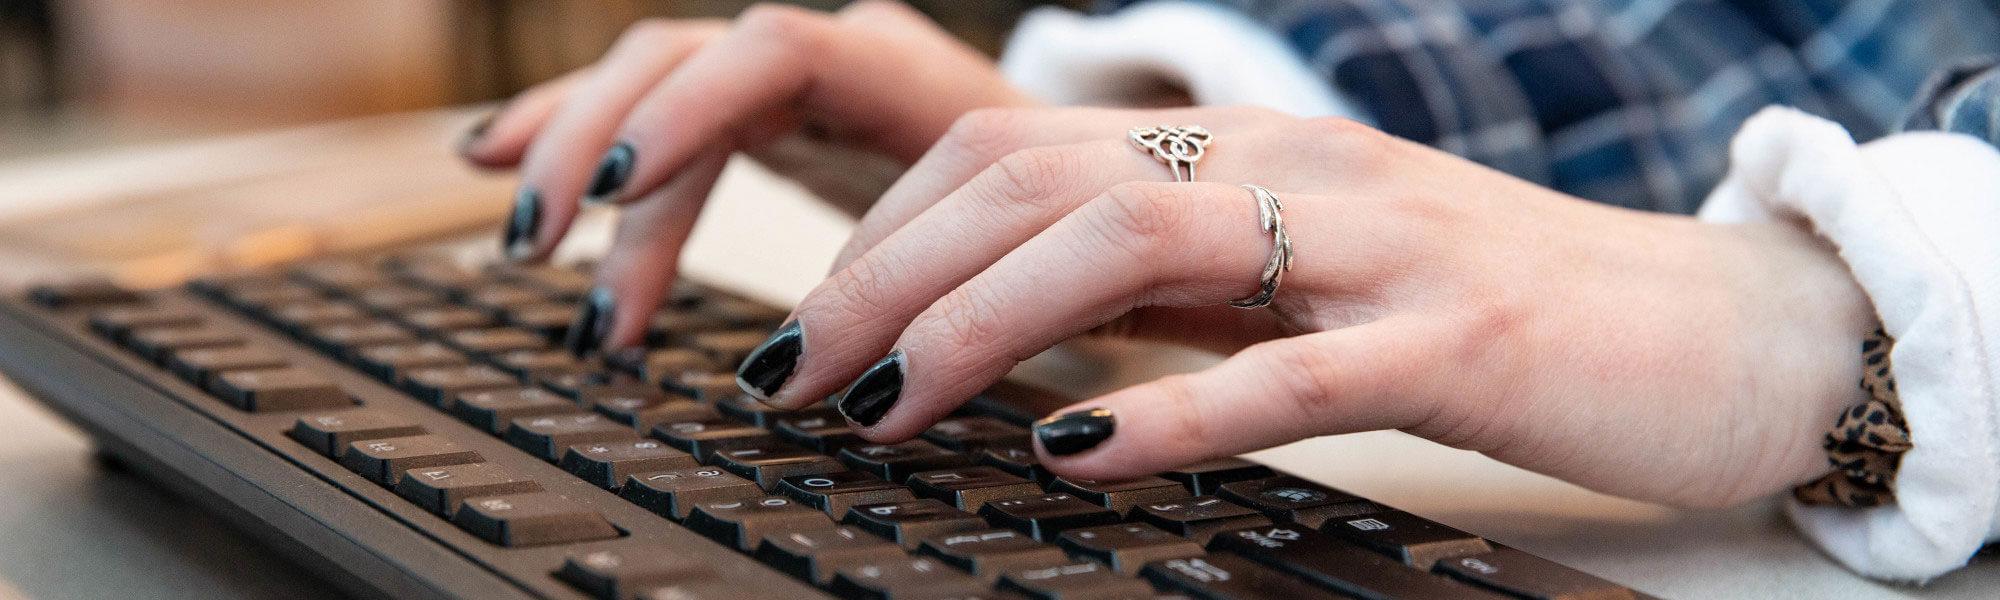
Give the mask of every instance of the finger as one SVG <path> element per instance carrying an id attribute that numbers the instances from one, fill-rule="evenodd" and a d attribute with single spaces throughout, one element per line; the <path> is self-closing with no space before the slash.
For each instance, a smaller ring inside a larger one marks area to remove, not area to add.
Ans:
<path id="1" fill-rule="evenodd" d="M 959 118 L 928 152 L 871 207 L 837 256 L 831 271 L 836 273 L 953 191 L 1008 155 L 1030 148 L 1096 141 L 1123 142 L 1130 127 L 1168 122 L 1179 123 L 1202 121 L 1204 126 L 1221 131 L 1244 130 L 1277 114 L 1262 108 L 1215 108 L 1140 111 L 1098 108 L 1031 109 L 999 108 L 972 111 Z M 1153 168 L 1132 173 L 1132 181 L 1171 180 L 1164 166 L 1153 163 Z M 1126 148 L 1122 151 L 1145 158 L 1141 150 Z"/>
<path id="2" fill-rule="evenodd" d="M 1208 459 L 1254 451 L 1313 436 L 1415 426 L 1435 409 L 1434 382 L 1450 370 L 1436 344 L 1441 332 L 1435 323 L 1412 316 L 1396 317 L 1359 326 L 1267 342 L 1250 347 L 1215 366 L 1196 373 L 1171 376 L 1115 392 L 1065 409 L 1035 425 L 1036 444 L 1046 467 L 1066 477 L 1114 480 L 1128 479 Z"/>
<path id="3" fill-rule="evenodd" d="M 489 114 L 477 120 L 467 129 L 458 146 L 459 154 L 474 165 L 490 169 L 512 168 L 518 165 L 529 143 L 541 132 L 553 115 L 557 106 L 574 91 L 580 82 L 589 76 L 590 68 L 585 67 L 541 83 L 519 93 Z"/>
<path id="4" fill-rule="evenodd" d="M 1117 184 L 1162 176 L 1167 169 L 1120 138 L 1060 146 L 1031 148 L 1002 158 L 809 293 L 792 313 L 801 332 L 777 353 L 787 360 L 746 362 L 739 372 L 747 389 L 776 407 L 798 407 L 839 391 L 889 350 L 898 333 L 920 312 L 1086 202 Z M 1243 151 L 1211 153 L 1206 169 L 1222 178 L 1238 178 L 1265 171 L 1281 189 L 1316 189 L 1330 183 L 1324 169 L 1311 169 L 1294 153 L 1253 150 L 1264 147 L 1283 148 L 1278 130 L 1252 130 L 1231 139 Z M 1247 192 L 1225 185 L 1232 206 L 1255 211 Z M 1054 130 L 1087 113 L 1068 113 L 1047 117 L 1041 130 Z M 1267 321 L 1245 332 L 1270 332 L 1272 323 Z M 1181 328 L 1180 336 L 1200 335 Z"/>
<path id="5" fill-rule="evenodd" d="M 1223 184 L 1151 184 L 1123 184 L 1076 210 L 924 309 L 895 340 L 890 355 L 859 376 L 837 405 L 870 440 L 911 437 L 999 379 L 1019 361 L 1142 306 L 1212 306 L 1253 295 L 1272 250 L 1270 234 L 1259 229 L 1259 206 L 1249 191 Z"/>
<path id="6" fill-rule="evenodd" d="M 874 6 L 838 20 L 803 8 L 760 4 L 744 12 L 733 29 L 696 54 L 645 97 L 620 128 L 619 138 L 632 146 L 633 165 L 623 193 L 637 195 L 667 179 L 685 160 L 719 143 L 752 148 L 772 136 L 759 117 L 781 109 L 806 111 L 839 128 L 830 134 L 908 162 L 923 152 L 964 108 L 1000 102 L 1025 103 L 1029 100 L 997 78 L 966 83 L 965 70 L 985 68 L 986 60 L 919 19 L 923 27 L 886 28 L 869 25 L 885 20 L 892 9 Z M 911 101 L 911 90 L 925 90 L 923 101 Z"/>
<path id="7" fill-rule="evenodd" d="M 715 22 L 644 21 L 627 30 L 592 71 L 560 104 L 545 127 L 526 149 L 521 186 L 503 247 L 511 260 L 535 260 L 551 252 L 569 227 L 608 147 L 620 120 L 646 92 L 721 29 Z"/>
<path id="8" fill-rule="evenodd" d="M 597 271 L 598 284 L 587 297 L 586 305 L 570 328 L 565 347 L 578 357 L 600 350 L 608 351 L 637 345 L 646 332 L 651 315 L 655 314 L 677 277 L 679 256 L 707 197 L 731 155 L 725 150 L 718 150 L 698 158 L 669 183 L 623 210 L 610 248 Z"/>

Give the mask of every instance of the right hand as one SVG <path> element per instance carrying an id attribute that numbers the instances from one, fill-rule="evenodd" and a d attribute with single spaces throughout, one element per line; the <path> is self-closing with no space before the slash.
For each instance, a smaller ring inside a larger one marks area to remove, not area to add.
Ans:
<path id="1" fill-rule="evenodd" d="M 908 7 L 889 1 L 863 0 L 830 15 L 778 4 L 754 6 L 732 22 L 708 20 L 654 20 L 632 25 L 598 63 L 529 89 L 507 104 L 460 148 L 467 160 L 488 168 L 520 167 L 521 185 L 504 248 L 511 260 L 532 261 L 546 257 L 563 238 L 586 196 L 625 206 L 614 243 L 598 273 L 600 284 L 616 300 L 615 313 L 588 327 L 591 341 L 613 349 L 634 343 L 676 277 L 678 255 L 713 184 L 731 152 L 768 152 L 778 140 L 811 137 L 840 149 L 839 154 L 881 156 L 904 168 L 916 160 L 965 112 L 984 107 L 1033 105 L 1034 101 L 1004 81 L 992 62 Z M 605 164 L 615 154 L 625 154 L 622 169 Z"/>

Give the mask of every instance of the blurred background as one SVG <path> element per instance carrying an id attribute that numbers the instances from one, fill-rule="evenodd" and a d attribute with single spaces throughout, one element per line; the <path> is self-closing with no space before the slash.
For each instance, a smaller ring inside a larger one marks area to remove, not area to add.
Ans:
<path id="1" fill-rule="evenodd" d="M 731 16 L 752 3 L 742 0 L 311 0 L 0 0 L 0 158 L 245 130 L 482 101 L 504 97 L 524 87 L 593 61 L 630 22 L 647 17 Z M 1083 4 L 1088 0 L 911 0 L 913 4 L 974 45 L 994 53 L 1021 12 L 1038 4 Z M 823 9 L 839 8 L 840 0 L 807 0 L 792 3 Z"/>
<path id="2" fill-rule="evenodd" d="M 192 274 L 277 263 L 330 254 L 374 251 L 457 235 L 490 234 L 513 191 L 508 174 L 477 172 L 452 156 L 451 150 L 471 122 L 520 89 L 592 62 L 632 23 L 644 18 L 733 17 L 753 2 L 742 0 L 0 0 L 0 286 L 88 272 L 138 286 L 171 285 Z M 1021 14 L 1044 3 L 1079 7 L 1090 0 L 908 0 L 976 48 L 996 54 Z M 840 0 L 799 0 L 791 3 L 831 11 L 846 3 Z"/>

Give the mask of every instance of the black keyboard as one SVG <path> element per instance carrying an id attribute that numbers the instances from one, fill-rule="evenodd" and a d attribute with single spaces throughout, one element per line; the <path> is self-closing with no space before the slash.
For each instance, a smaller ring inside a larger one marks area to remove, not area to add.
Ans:
<path id="1" fill-rule="evenodd" d="M 1004 383 L 914 440 L 885 446 L 864 441 L 827 405 L 776 413 L 737 391 L 732 368 L 786 313 L 707 286 L 684 283 L 654 320 L 645 351 L 580 360 L 557 349 L 592 279 L 581 269 L 546 267 L 468 268 L 431 257 L 329 262 L 198 280 L 180 289 L 138 293 L 99 283 L 43 286 L 0 302 L 0 369 L 91 433 L 106 452 L 229 519 L 352 594 L 387 597 L 672 599 L 845 597 L 852 598 L 1635 598 L 1629 589 L 1427 519 L 1237 458 L 1211 461 L 1135 481 L 1109 482 L 1058 478 L 1037 464 L 1026 427 L 1039 411 L 1066 403 L 1037 390 Z"/>

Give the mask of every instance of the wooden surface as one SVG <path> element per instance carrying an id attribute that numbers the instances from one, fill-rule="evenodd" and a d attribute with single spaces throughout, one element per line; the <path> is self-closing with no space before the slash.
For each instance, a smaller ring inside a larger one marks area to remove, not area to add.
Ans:
<path id="1" fill-rule="evenodd" d="M 2000 587 L 2000 560 L 1985 558 L 1922 589 L 1883 585 L 1854 576 L 1809 547 L 1769 502 L 1722 511 L 1685 511 L 1604 496 L 1492 461 L 1479 454 L 1446 448 L 1391 431 L 1315 439 L 1251 455 L 1256 459 L 1669 598 L 1991 598 Z M 295 567 L 266 557 L 261 549 L 199 511 L 126 474 L 98 467 L 83 436 L 0 381 L 0 541 L 0 599 L 14 591 L 27 598 L 308 598 L 326 595 Z M 816 284 L 852 221 L 751 164 L 732 165 L 685 254 L 688 272 L 771 301 L 790 304 Z M 1061 349 L 1033 360 L 1017 374 L 1078 393 L 1095 393 L 1175 370 L 1200 367 L 1213 356 L 1113 345 Z M 61 180 L 0 163 L 0 211 L 12 206 L 19 189 L 65 190 Z M 453 169 L 442 136 L 403 135 L 398 156 L 423 157 L 409 169 Z M 86 156 L 62 159 L 78 190 L 103 185 L 99 174 L 135 166 L 111 152 L 97 171 Z M 599 211 L 587 218 L 565 255 L 586 257 L 601 248 L 612 216 Z M 299 171 L 315 181 L 378 181 L 382 174 L 365 162 Z M 441 113 L 400 121 L 412 131 L 443 133 L 464 116 Z M 492 253 L 493 240 L 483 231 L 462 243 L 467 253 Z M 479 210 L 496 211 L 506 203 L 504 191 L 486 193 Z M 475 185 L 506 186 L 463 172 Z M 40 205 L 36 212 L 66 210 L 52 203 Z M 79 192 L 63 202 L 93 202 Z M 263 149 L 282 158 L 288 148 Z"/>

